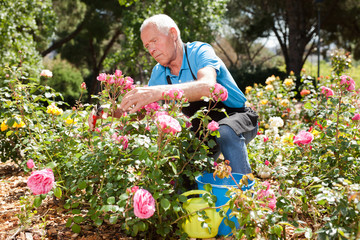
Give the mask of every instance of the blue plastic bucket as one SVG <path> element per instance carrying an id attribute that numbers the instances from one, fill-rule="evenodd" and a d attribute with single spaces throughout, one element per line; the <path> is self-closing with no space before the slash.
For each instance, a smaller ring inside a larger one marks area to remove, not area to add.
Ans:
<path id="1" fill-rule="evenodd" d="M 231 177 L 221 179 L 216 176 L 214 180 L 213 173 L 205 173 L 205 174 L 197 176 L 195 179 L 200 190 L 204 190 L 204 184 L 211 184 L 213 193 L 217 198 L 216 206 L 220 206 L 225 204 L 229 201 L 229 197 L 226 196 L 226 192 L 228 191 L 228 187 L 236 187 L 236 183 L 234 181 Z M 219 227 L 218 235 L 227 235 L 231 233 L 231 228 L 225 224 L 223 219 Z M 230 221 L 234 221 L 236 228 L 239 228 L 239 224 L 235 216 L 230 217 L 231 210 L 228 210 L 227 215 Z M 232 174 L 237 183 L 239 183 L 243 176 L 242 174 L 233 173 Z M 244 191 L 251 189 L 255 182 L 249 180 L 249 186 L 243 186 L 242 189 Z"/>

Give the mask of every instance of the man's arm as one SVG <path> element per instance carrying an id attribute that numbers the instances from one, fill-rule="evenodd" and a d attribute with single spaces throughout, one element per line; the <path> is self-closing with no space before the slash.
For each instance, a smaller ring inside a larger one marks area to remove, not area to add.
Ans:
<path id="1" fill-rule="evenodd" d="M 142 87 L 136 88 L 127 93 L 124 97 L 120 105 L 120 109 L 123 111 L 129 111 L 130 113 L 134 113 L 142 107 L 146 105 L 163 99 L 162 93 L 172 88 L 176 88 L 184 90 L 184 95 L 188 98 L 189 102 L 198 101 L 204 96 L 210 96 L 210 88 L 216 84 L 216 72 L 214 68 L 210 67 L 204 67 L 197 72 L 197 80 L 192 82 L 185 83 L 172 85 L 164 85 L 158 86 Z"/>

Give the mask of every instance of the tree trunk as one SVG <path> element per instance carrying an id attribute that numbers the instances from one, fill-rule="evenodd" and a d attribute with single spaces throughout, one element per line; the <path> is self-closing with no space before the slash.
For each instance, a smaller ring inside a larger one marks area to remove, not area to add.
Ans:
<path id="1" fill-rule="evenodd" d="M 288 74 L 291 71 L 293 71 L 295 75 L 299 75 L 301 71 L 303 64 L 303 60 L 306 46 L 309 42 L 309 38 L 308 38 L 307 34 L 310 29 L 307 29 L 305 22 L 304 16 L 304 5 L 302 1 L 294 0 L 286 0 L 287 18 L 288 27 L 289 31 L 288 54 L 288 58 L 286 64 L 286 69 Z"/>

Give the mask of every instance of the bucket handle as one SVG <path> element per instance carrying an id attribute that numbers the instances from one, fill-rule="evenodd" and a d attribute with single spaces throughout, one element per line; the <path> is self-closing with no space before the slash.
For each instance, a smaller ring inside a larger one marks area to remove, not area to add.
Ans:
<path id="1" fill-rule="evenodd" d="M 209 193 L 208 191 L 202 190 L 192 190 L 188 191 L 180 195 L 186 196 L 186 197 L 190 195 L 201 194 Z"/>

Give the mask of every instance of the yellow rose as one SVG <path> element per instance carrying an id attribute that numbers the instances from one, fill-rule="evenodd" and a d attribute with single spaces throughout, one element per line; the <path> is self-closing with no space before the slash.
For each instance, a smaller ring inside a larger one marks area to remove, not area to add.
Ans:
<path id="1" fill-rule="evenodd" d="M 284 99 L 280 101 L 280 105 L 281 105 L 285 107 L 289 105 L 289 100 L 288 99 Z"/>
<path id="2" fill-rule="evenodd" d="M 264 99 L 259 102 L 263 105 L 266 105 L 268 102 L 268 100 L 266 99 Z"/>
<path id="3" fill-rule="evenodd" d="M 293 79 L 289 78 L 288 78 L 284 80 L 284 84 L 288 87 L 293 85 L 294 84 Z"/>
<path id="4" fill-rule="evenodd" d="M 15 128 L 21 128 L 25 126 L 25 124 L 22 120 L 19 124 L 16 122 L 15 121 L 12 127 Z"/>
<path id="5" fill-rule="evenodd" d="M 270 84 L 268 85 L 264 88 L 268 91 L 273 91 L 274 89 L 273 85 Z"/>
<path id="6" fill-rule="evenodd" d="M 286 134 L 282 136 L 282 142 L 285 143 L 283 144 L 294 145 L 293 140 L 293 139 L 295 135 L 291 133 L 286 133 Z"/>
<path id="7" fill-rule="evenodd" d="M 1 131 L 6 131 L 8 128 L 8 126 L 6 125 L 5 121 L 1 123 Z"/>
<path id="8" fill-rule="evenodd" d="M 264 128 L 265 127 L 267 130 L 269 128 L 269 124 L 265 124 Z"/>
<path id="9" fill-rule="evenodd" d="M 65 121 L 66 124 L 71 125 L 69 124 L 74 124 L 77 122 L 75 120 L 69 117 L 65 120 Z"/>
<path id="10" fill-rule="evenodd" d="M 263 91 L 259 91 L 261 92 L 257 92 L 257 97 L 262 97 L 263 95 Z"/>
<path id="11" fill-rule="evenodd" d="M 248 94 L 252 89 L 252 87 L 251 86 L 247 86 L 245 90 L 245 93 Z"/>
<path id="12" fill-rule="evenodd" d="M 63 110 L 59 108 L 52 104 L 48 106 L 47 109 L 47 113 L 54 115 L 61 115 L 63 112 Z"/>
<path id="13" fill-rule="evenodd" d="M 62 111 L 64 110 L 58 108 L 54 109 L 53 114 L 56 115 L 60 115 L 64 112 Z"/>
<path id="14" fill-rule="evenodd" d="M 314 135 L 314 137 L 320 134 L 321 132 L 318 131 L 314 129 L 310 132 Z"/>
<path id="15" fill-rule="evenodd" d="M 268 84 L 270 84 L 276 80 L 275 76 L 273 74 L 272 76 L 267 78 L 265 83 Z"/>
<path id="16" fill-rule="evenodd" d="M 52 114 L 53 108 L 50 104 L 47 108 L 47 113 Z"/>

